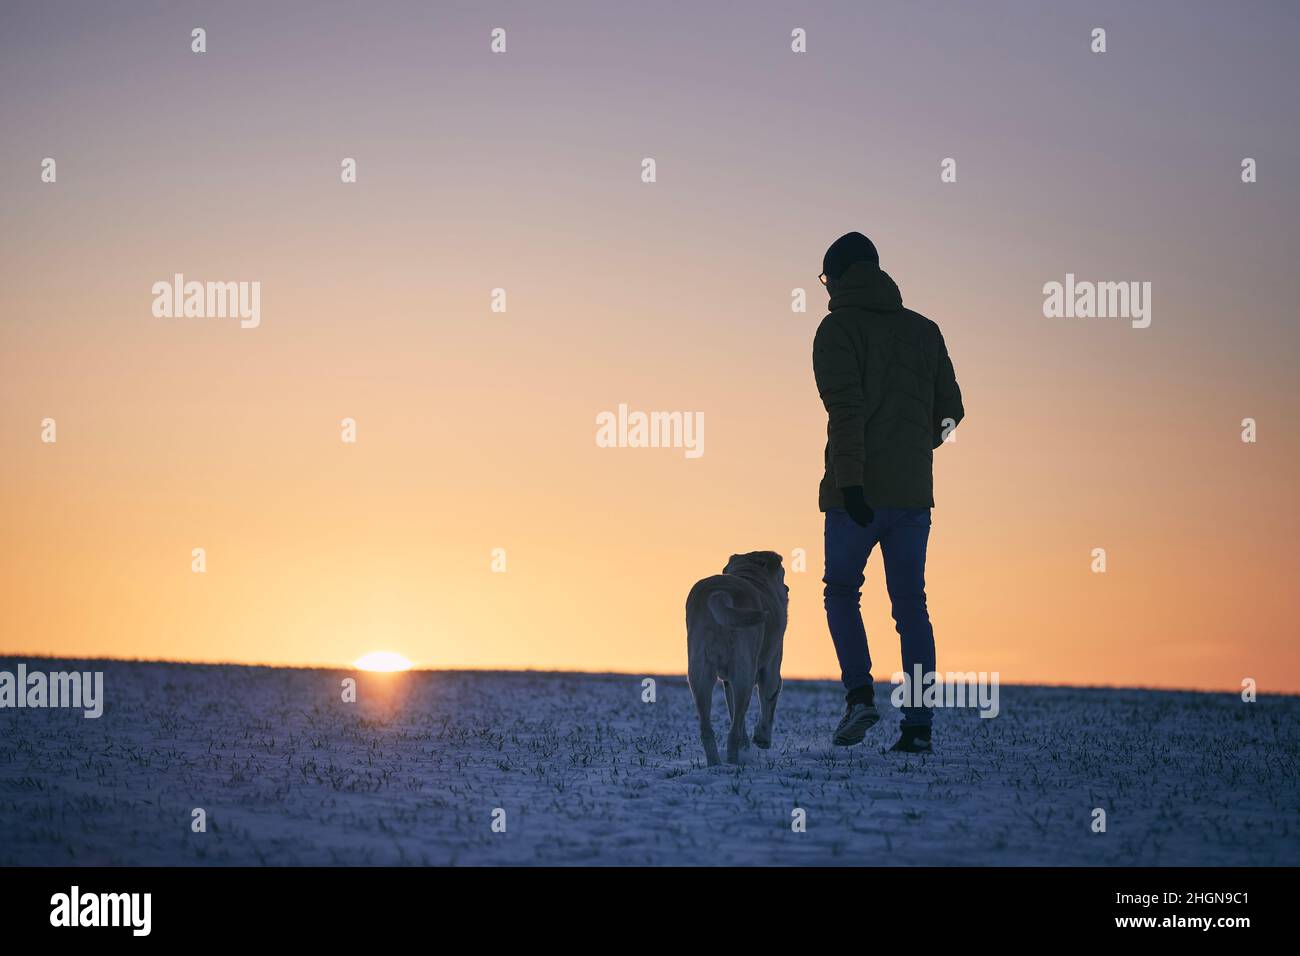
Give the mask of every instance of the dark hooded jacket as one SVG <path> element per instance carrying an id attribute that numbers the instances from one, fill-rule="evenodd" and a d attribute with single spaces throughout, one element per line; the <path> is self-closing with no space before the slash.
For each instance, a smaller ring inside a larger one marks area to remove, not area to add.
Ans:
<path id="1" fill-rule="evenodd" d="M 835 283 L 829 313 L 818 328 L 812 350 L 816 384 L 829 417 L 824 473 L 819 492 L 820 510 L 844 506 L 840 488 L 863 485 L 865 501 L 872 507 L 933 508 L 933 451 L 942 443 L 945 433 L 963 419 L 964 409 L 954 370 L 938 325 L 923 316 L 904 308 L 895 282 L 875 264 L 863 261 L 851 265 Z"/>

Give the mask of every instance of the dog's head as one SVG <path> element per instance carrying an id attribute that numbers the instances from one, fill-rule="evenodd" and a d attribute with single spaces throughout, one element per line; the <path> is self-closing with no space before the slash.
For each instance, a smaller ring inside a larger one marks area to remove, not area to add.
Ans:
<path id="1" fill-rule="evenodd" d="M 784 571 L 781 554 L 770 551 L 757 551 L 740 554 L 732 554 L 723 570 L 724 574 L 732 574 L 753 579 L 760 579 L 770 584 L 775 592 L 788 600 L 788 588 L 784 583 Z"/>

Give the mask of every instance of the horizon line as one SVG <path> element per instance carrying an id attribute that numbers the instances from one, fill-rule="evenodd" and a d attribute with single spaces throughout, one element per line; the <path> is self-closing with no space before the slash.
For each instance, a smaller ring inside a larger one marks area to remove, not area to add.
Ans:
<path id="1" fill-rule="evenodd" d="M 350 671 L 390 675 L 415 672 L 432 673 L 507 673 L 564 675 L 687 678 L 686 672 L 593 670 L 565 668 L 511 667 L 435 667 L 414 665 L 405 671 L 385 672 L 364 670 L 352 664 L 296 664 L 286 663 L 101 656 L 54 656 L 46 653 L 21 654 L 0 650 L 0 659 L 24 657 L 29 660 L 161 664 L 215 667 L 240 667 L 288 670 Z M 1239 696 L 1241 688 L 1217 688 L 1123 684 L 1032 682 L 1002 681 L 999 676 L 999 685 L 1015 687 L 1035 687 L 1068 689 L 1158 691 L 1176 693 L 1228 694 Z M 1300 697 L 1300 690 L 1261 691 L 1256 687 L 1256 694 L 1280 697 Z M 837 677 L 783 677 L 783 681 L 818 682 L 837 682 Z M 963 674 L 982 672 L 966 670 L 941 672 Z M 891 686 L 893 682 L 875 681 Z"/>

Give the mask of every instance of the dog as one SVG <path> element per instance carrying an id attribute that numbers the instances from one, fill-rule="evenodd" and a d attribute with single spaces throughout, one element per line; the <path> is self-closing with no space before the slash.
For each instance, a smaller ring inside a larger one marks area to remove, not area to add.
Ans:
<path id="1" fill-rule="evenodd" d="M 739 763 L 750 742 L 746 734 L 745 719 L 754 687 L 758 687 L 760 714 L 753 733 L 753 745 L 766 750 L 771 744 L 776 705 L 782 683 L 780 674 L 789 598 L 780 554 L 764 551 L 732 555 L 720 575 L 706 577 L 694 585 L 685 601 L 688 654 L 688 680 L 698 713 L 700 734 L 709 767 L 721 764 L 711 724 L 712 697 L 716 681 L 722 680 L 730 719 L 727 747 L 727 763 Z"/>

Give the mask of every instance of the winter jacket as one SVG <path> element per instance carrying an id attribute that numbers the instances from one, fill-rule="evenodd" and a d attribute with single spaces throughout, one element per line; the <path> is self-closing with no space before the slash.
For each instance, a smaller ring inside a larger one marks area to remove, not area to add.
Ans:
<path id="1" fill-rule="evenodd" d="M 900 292 L 890 277 L 873 263 L 857 262 L 836 282 L 829 309 L 814 338 L 813 360 L 816 383 L 828 416 L 828 440 L 819 498 L 820 510 L 844 506 L 840 487 L 863 485 L 866 502 L 872 507 L 933 508 L 933 452 L 942 442 L 946 431 L 962 420 L 964 412 L 960 390 L 941 332 L 934 322 L 903 307 Z"/>

